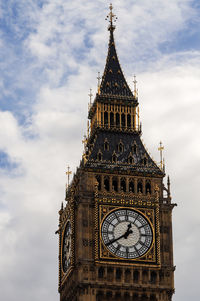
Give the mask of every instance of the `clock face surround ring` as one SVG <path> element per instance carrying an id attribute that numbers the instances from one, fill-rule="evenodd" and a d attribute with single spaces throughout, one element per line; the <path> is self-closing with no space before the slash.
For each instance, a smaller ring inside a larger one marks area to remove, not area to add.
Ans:
<path id="1" fill-rule="evenodd" d="M 69 220 L 68 220 L 65 227 L 64 232 L 62 244 L 62 268 L 64 273 L 66 273 L 69 268 L 71 264 L 71 224 Z"/>
<path id="2" fill-rule="evenodd" d="M 101 224 L 101 238 L 105 247 L 106 247 L 109 252 L 118 257 L 124 259 L 135 259 L 141 257 L 147 253 L 150 249 L 153 243 L 153 228 L 148 218 L 144 216 L 141 212 L 134 209 L 128 208 L 118 208 L 120 209 L 115 209 L 108 213 L 104 218 Z"/>

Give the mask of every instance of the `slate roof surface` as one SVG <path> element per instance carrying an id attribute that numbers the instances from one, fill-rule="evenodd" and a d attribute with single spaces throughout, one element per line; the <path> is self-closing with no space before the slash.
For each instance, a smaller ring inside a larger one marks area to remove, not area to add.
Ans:
<path id="1" fill-rule="evenodd" d="M 114 38 L 113 29 L 110 29 L 110 37 L 108 49 L 108 53 L 105 67 L 103 76 L 102 77 L 102 81 L 100 87 L 100 95 L 103 94 L 116 95 L 132 97 L 134 98 L 133 94 L 128 85 L 123 74 L 118 58 L 115 46 Z"/>
<path id="2" fill-rule="evenodd" d="M 118 132 L 104 131 L 99 131 L 94 139 L 93 146 L 89 159 L 86 164 L 87 167 L 95 167 L 104 169 L 115 170 L 128 170 L 138 172 L 142 172 L 154 174 L 163 175 L 163 173 L 154 161 L 153 161 L 144 147 L 139 135 L 138 134 Z M 117 158 L 117 162 L 112 162 L 112 157 L 115 152 Z M 130 154 L 133 158 L 133 164 L 129 164 L 128 161 Z M 105 150 L 104 144 L 106 140 L 109 145 L 109 149 Z M 98 160 L 98 154 L 100 150 L 102 157 L 101 161 Z M 123 147 L 123 151 L 119 151 L 119 143 L 121 143 Z M 136 152 L 134 152 L 134 143 L 136 146 Z M 146 164 L 144 164 L 144 159 L 146 155 Z"/>

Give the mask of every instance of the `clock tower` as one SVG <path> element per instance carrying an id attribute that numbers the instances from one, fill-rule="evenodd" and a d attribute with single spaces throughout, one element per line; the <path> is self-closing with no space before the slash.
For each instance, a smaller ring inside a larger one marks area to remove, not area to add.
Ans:
<path id="1" fill-rule="evenodd" d="M 158 301 L 170 301 L 174 292 L 174 276 L 172 226 L 172 210 L 175 204 L 171 204 L 170 182 L 168 177 L 166 188 L 163 182 L 165 175 L 162 159 L 160 165 L 156 164 L 150 156 L 141 140 L 141 125 L 139 119 L 139 112 L 136 80 L 134 80 L 134 92 L 129 88 L 122 71 L 117 55 L 114 38 L 115 27 L 113 24 L 115 17 L 110 4 L 109 23 L 108 29 L 110 34 L 107 58 L 104 72 L 95 97 L 89 108 L 89 131 L 85 141 L 85 148 L 82 160 L 71 182 L 66 191 L 66 203 L 59 212 L 59 285 L 60 301 L 105 301 L 109 300 Z"/>

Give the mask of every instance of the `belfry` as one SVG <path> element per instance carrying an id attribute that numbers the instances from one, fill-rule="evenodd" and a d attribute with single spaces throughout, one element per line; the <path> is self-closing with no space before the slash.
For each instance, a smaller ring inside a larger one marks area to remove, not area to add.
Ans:
<path id="1" fill-rule="evenodd" d="M 60 301 L 105 301 L 109 300 L 142 301 L 170 301 L 174 292 L 174 276 L 172 226 L 172 210 L 175 204 L 171 203 L 170 185 L 169 176 L 166 188 L 163 182 L 165 176 L 164 165 L 162 159 L 160 165 L 154 162 L 145 147 L 141 139 L 142 132 L 140 123 L 136 79 L 134 77 L 134 91 L 132 92 L 126 81 L 119 62 L 114 39 L 115 21 L 112 5 L 110 5 L 109 22 L 108 30 L 110 35 L 105 68 L 94 99 L 89 108 L 89 131 L 84 140 L 85 147 L 81 163 L 66 190 L 66 204 L 59 210 L 59 285 Z M 162 144 L 159 149 L 162 153 Z M 92 95 L 90 91 L 90 99 Z M 70 172 L 68 168 L 68 176 Z"/>

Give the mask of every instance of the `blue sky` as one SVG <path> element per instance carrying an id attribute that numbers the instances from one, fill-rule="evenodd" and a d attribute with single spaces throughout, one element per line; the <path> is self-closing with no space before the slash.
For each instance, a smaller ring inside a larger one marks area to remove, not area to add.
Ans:
<path id="1" fill-rule="evenodd" d="M 81 141 L 86 130 L 88 97 L 90 87 L 96 93 L 98 71 L 103 72 L 107 54 L 108 34 L 105 18 L 108 13 L 109 1 L 102 0 L 94 1 L 88 0 L 84 1 L 52 0 L 41 1 L 33 0 L 8 1 L 0 0 L 0 66 L 1 70 L 0 87 L 0 233 L 1 237 L 0 256 L 0 282 L 2 286 L 1 295 L 3 300 L 54 300 L 58 299 L 57 288 L 57 265 L 58 243 L 54 233 L 57 228 L 58 220 L 57 212 L 64 197 L 66 179 L 65 175 L 66 165 L 70 165 L 74 172 L 79 163 L 83 149 Z M 174 237 L 176 274 L 176 293 L 173 300 L 178 301 L 198 300 L 199 292 L 198 278 L 200 265 L 197 261 L 193 266 L 193 259 L 198 257 L 200 244 L 197 240 L 199 233 L 199 202 L 198 197 L 200 146 L 198 137 L 200 102 L 200 6 L 199 1 L 179 0 L 151 0 L 129 1 L 114 0 L 113 5 L 118 18 L 115 33 L 116 46 L 121 65 L 130 86 L 133 90 L 133 75 L 137 74 L 141 119 L 143 126 L 143 139 L 155 160 L 159 161 L 158 144 L 161 139 L 165 147 L 166 171 L 170 174 L 172 183 L 172 195 L 179 206 L 174 211 Z M 10 291 L 10 281 L 13 287 Z"/>

